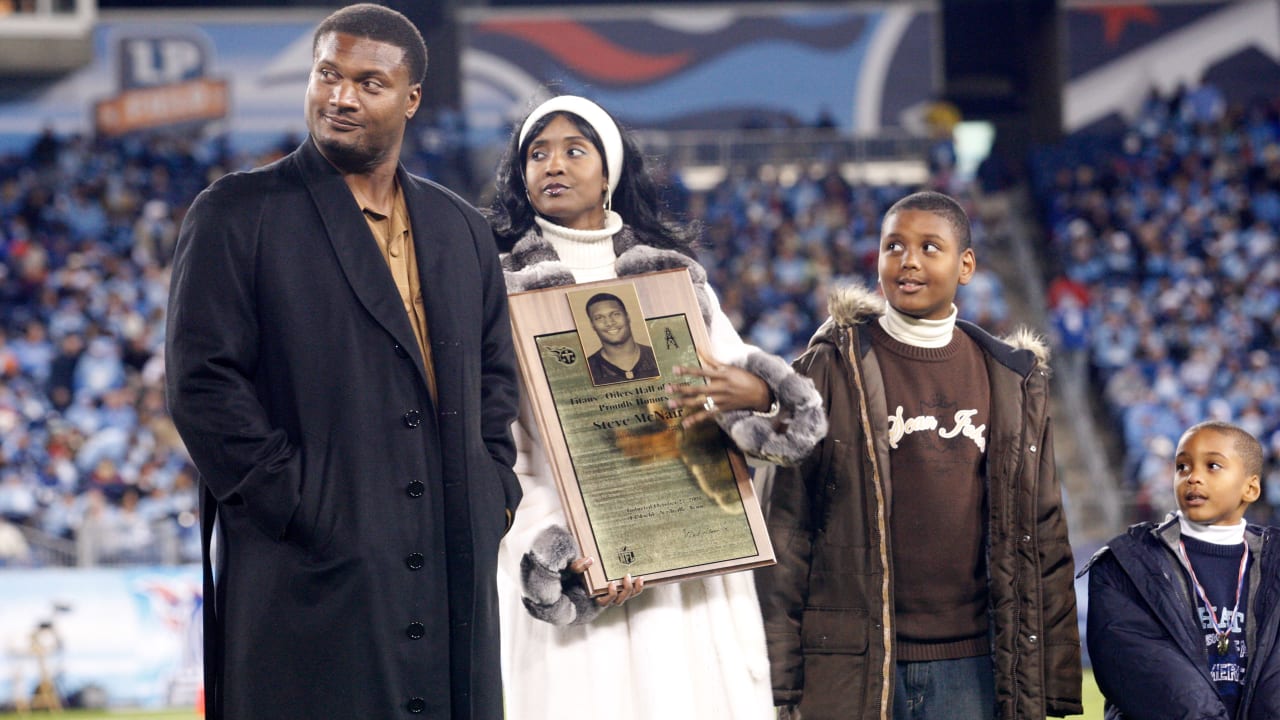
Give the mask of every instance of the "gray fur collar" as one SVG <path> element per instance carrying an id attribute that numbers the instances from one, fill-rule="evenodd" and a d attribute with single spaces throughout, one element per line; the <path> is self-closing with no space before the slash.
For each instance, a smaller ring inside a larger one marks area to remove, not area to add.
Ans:
<path id="1" fill-rule="evenodd" d="M 662 249 L 643 243 L 629 226 L 625 226 L 613 237 L 616 275 L 623 277 L 684 267 L 689 270 L 704 322 L 710 327 L 712 316 L 712 307 L 705 270 L 694 259 L 675 250 Z M 575 284 L 573 274 L 559 258 L 554 249 L 535 227 L 526 232 L 515 244 L 509 253 L 503 253 L 500 258 L 504 273 L 508 293 L 512 293 Z"/>
<path id="2" fill-rule="evenodd" d="M 876 291 L 860 284 L 853 283 L 832 290 L 828 299 L 828 310 L 832 321 L 835 325 L 845 327 L 867 323 L 884 313 L 885 301 Z M 1043 337 L 1027 327 L 1019 327 L 1009 334 L 997 339 L 1015 349 L 1027 350 L 1034 355 L 1039 366 L 1047 368 L 1050 356 L 1050 348 Z"/>

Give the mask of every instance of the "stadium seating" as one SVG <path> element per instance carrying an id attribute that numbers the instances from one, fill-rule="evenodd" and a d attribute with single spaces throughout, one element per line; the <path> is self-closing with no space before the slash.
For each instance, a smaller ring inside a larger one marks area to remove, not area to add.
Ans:
<path id="1" fill-rule="evenodd" d="M 1262 97 L 1244 107 L 1228 106 L 1213 86 L 1205 85 L 1163 97 L 1153 94 L 1118 137 L 1083 136 L 1044 151 L 1036 161 L 1037 193 L 1056 271 L 1048 299 L 1066 342 L 1085 351 L 1110 432 L 1123 460 L 1116 473 L 1131 497 L 1133 519 L 1159 518 L 1172 506 L 1172 455 L 1180 432 L 1205 418 L 1236 422 L 1262 440 L 1265 451 L 1264 501 L 1253 505 L 1252 519 L 1272 522 L 1280 505 L 1280 312 L 1280 247 L 1280 96 Z"/>

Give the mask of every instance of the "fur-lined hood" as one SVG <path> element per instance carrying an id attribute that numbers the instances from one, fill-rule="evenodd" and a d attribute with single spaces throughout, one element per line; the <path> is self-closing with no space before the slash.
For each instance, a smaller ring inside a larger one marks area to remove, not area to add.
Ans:
<path id="1" fill-rule="evenodd" d="M 811 342 L 831 342 L 839 345 L 836 337 L 841 329 L 864 324 L 885 313 L 885 298 L 876 291 L 863 285 L 851 283 L 834 289 L 828 297 L 828 310 L 830 318 L 818 331 Z M 977 326 L 966 321 L 958 320 L 956 325 L 962 328 L 990 350 L 995 350 L 989 343 L 999 343 L 1014 351 L 1027 351 L 1034 357 L 1036 366 L 1047 371 L 1049 367 L 1050 348 L 1043 336 L 1022 325 L 1003 337 L 993 337 Z"/>

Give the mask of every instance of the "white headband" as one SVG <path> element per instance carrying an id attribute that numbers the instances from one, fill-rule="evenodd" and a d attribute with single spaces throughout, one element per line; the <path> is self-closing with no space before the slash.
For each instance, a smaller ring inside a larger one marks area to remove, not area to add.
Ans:
<path id="1" fill-rule="evenodd" d="M 568 95 L 560 95 L 547 100 L 530 113 L 523 123 L 520 131 L 518 147 L 522 147 L 531 128 L 539 119 L 553 112 L 568 112 L 581 118 L 593 128 L 601 140 L 608 172 L 608 190 L 607 199 L 611 197 L 620 179 L 623 160 L 623 146 L 621 136 L 617 126 L 608 113 L 592 101 L 578 96 Z"/>

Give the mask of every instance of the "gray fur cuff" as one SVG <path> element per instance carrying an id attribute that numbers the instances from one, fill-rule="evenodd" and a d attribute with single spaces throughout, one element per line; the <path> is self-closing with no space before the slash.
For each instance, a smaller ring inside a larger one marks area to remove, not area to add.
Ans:
<path id="1" fill-rule="evenodd" d="M 783 428 L 774 427 L 778 419 L 762 417 L 751 411 L 729 411 L 717 415 L 717 421 L 744 453 L 781 465 L 795 465 L 805 458 L 827 433 L 827 419 L 820 396 L 810 378 L 800 375 L 779 357 L 760 351 L 750 353 L 742 362 L 733 364 L 761 378 L 771 389 L 782 410 L 780 416 Z"/>
<path id="2" fill-rule="evenodd" d="M 521 561 L 521 575 L 525 607 L 534 618 L 556 625 L 581 624 L 592 621 L 602 610 L 587 593 L 580 576 L 570 571 L 567 566 L 578 557 L 577 542 L 566 528 L 553 524 L 541 532 Z"/>

